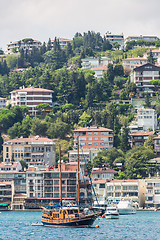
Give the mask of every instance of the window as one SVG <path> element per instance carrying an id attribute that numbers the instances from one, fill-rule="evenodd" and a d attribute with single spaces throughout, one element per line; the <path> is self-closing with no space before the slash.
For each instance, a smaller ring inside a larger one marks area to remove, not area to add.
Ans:
<path id="1" fill-rule="evenodd" d="M 88 145 L 92 145 L 92 142 L 88 142 Z"/>
<path id="2" fill-rule="evenodd" d="M 81 141 L 86 140 L 86 137 L 79 137 L 80 142 Z"/>
<path id="3" fill-rule="evenodd" d="M 98 140 L 98 137 L 94 137 L 94 140 Z"/>
<path id="4" fill-rule="evenodd" d="M 92 132 L 88 132 L 88 135 L 92 135 Z"/>
<path id="5" fill-rule="evenodd" d="M 101 184 L 100 183 L 99 188 L 105 188 L 105 184 Z"/>
<path id="6" fill-rule="evenodd" d="M 115 186 L 115 190 L 121 190 L 121 186 Z"/>
<path id="7" fill-rule="evenodd" d="M 94 132 L 94 135 L 98 135 L 98 132 Z"/>
<path id="8" fill-rule="evenodd" d="M 98 145 L 98 142 L 95 142 L 94 145 Z"/>
<path id="9" fill-rule="evenodd" d="M 92 137 L 88 137 L 88 140 L 92 140 Z"/>

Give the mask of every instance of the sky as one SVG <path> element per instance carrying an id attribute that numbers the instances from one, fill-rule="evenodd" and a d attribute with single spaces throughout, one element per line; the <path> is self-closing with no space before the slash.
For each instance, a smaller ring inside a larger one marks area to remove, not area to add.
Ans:
<path id="1" fill-rule="evenodd" d="M 91 31 L 100 32 L 102 36 L 108 31 L 114 34 L 124 34 L 124 37 L 136 35 L 152 35 L 160 37 L 160 13 L 159 15 L 160 4 L 160 0 L 84 0 L 0 0 L 0 48 L 6 51 L 8 42 L 12 42 L 26 38 L 33 38 L 33 39 L 47 42 L 49 38 L 53 39 L 56 37 L 73 38 L 76 32 L 84 33 L 83 32 Z"/>

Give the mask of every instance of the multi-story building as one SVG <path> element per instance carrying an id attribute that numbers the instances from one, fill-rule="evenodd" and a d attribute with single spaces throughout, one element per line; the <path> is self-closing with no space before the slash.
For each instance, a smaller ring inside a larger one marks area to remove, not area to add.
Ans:
<path id="1" fill-rule="evenodd" d="M 14 172 L 18 172 L 22 170 L 22 166 L 21 166 L 20 162 L 1 162 L 0 165 L 0 172 L 4 172 L 9 171 L 7 172 L 11 171 Z"/>
<path id="2" fill-rule="evenodd" d="M 145 190 L 146 192 L 145 184 L 145 180 L 134 180 L 130 179 L 132 180 L 113 180 L 109 182 L 106 183 L 106 192 L 107 200 L 110 202 L 117 202 L 121 200 L 122 198 L 131 200 L 135 203 L 140 207 L 143 207 L 145 202 Z"/>
<path id="3" fill-rule="evenodd" d="M 59 177 L 60 177 L 58 169 L 51 170 L 47 169 L 43 170 L 40 170 L 34 167 L 30 167 L 28 171 L 26 172 L 27 192 L 27 197 L 26 202 L 25 204 L 27 208 L 37 208 L 37 206 L 41 206 L 44 203 L 55 202 L 59 203 L 60 199 L 60 181 Z M 68 171 L 69 170 L 63 170 L 62 168 L 62 198 L 65 200 L 73 200 L 75 201 L 77 197 L 77 176 L 76 171 L 72 170 Z"/>
<path id="4" fill-rule="evenodd" d="M 145 198 L 146 196 L 145 202 L 145 206 L 148 208 L 153 207 L 157 208 L 160 207 L 160 179 L 158 178 L 156 179 L 145 179 L 146 187 L 146 191 Z"/>
<path id="5" fill-rule="evenodd" d="M 155 95 L 154 88 L 154 84 L 153 86 L 150 82 L 151 80 L 160 79 L 160 67 L 154 65 L 149 63 L 148 63 L 138 67 L 134 68 L 133 71 L 133 77 L 132 81 L 136 84 L 137 88 L 137 93 L 138 97 L 145 97 L 143 96 L 147 93 L 149 93 L 151 97 L 154 95 Z"/>
<path id="6" fill-rule="evenodd" d="M 79 153 L 79 159 L 81 163 L 84 162 L 86 163 L 87 162 L 90 160 L 92 163 L 93 161 L 93 160 L 97 155 L 98 151 L 96 150 L 86 150 L 84 151 L 80 150 Z M 77 150 L 73 150 L 69 151 L 69 162 L 73 162 L 77 161 Z"/>
<path id="7" fill-rule="evenodd" d="M 124 35 L 122 34 L 112 34 L 109 32 L 108 31 L 105 35 L 106 39 L 112 44 L 116 42 L 120 45 L 120 49 L 124 49 Z"/>
<path id="8" fill-rule="evenodd" d="M 93 168 L 92 171 L 92 179 L 95 180 L 107 180 L 105 179 L 109 180 L 113 180 L 113 179 L 115 175 L 116 173 L 117 175 L 117 171 L 107 168 Z"/>
<path id="9" fill-rule="evenodd" d="M 29 109 L 29 113 L 35 116 L 38 110 L 35 109 L 36 106 L 40 104 L 45 103 L 49 104 L 49 107 L 46 109 L 50 111 L 52 108 L 52 99 L 53 91 L 51 90 L 46 89 L 38 88 L 31 87 L 27 88 L 22 87 L 22 88 L 15 90 L 11 92 L 11 97 L 10 104 L 13 106 L 19 105 L 20 106 L 24 105 L 28 107 Z"/>
<path id="10" fill-rule="evenodd" d="M 8 171 L 2 172 L 0 172 L 0 182 L 4 182 L 9 181 L 13 182 L 14 186 L 14 193 L 17 194 L 25 194 L 26 192 L 26 173 L 21 171 L 20 172 L 16 172 L 7 170 Z"/>
<path id="11" fill-rule="evenodd" d="M 158 137 L 153 138 L 154 142 L 154 150 L 159 157 L 160 153 L 160 136 L 156 136 Z"/>
<path id="12" fill-rule="evenodd" d="M 6 108 L 6 98 L 4 98 L 0 97 L 0 110 L 2 108 Z"/>
<path id="13" fill-rule="evenodd" d="M 143 65 L 147 63 L 147 58 L 137 57 L 133 58 L 127 58 L 122 60 L 124 69 L 126 68 L 132 71 L 133 71 L 134 68 L 138 66 Z"/>
<path id="14" fill-rule="evenodd" d="M 56 153 L 55 147 L 55 143 L 50 139 L 46 138 L 42 138 L 38 136 L 34 137 L 28 138 L 21 138 L 13 139 L 8 141 L 3 144 L 3 161 L 8 162 L 9 162 L 14 159 L 14 161 L 18 162 L 22 160 L 28 163 L 32 162 L 32 165 L 39 163 L 50 166 L 55 164 L 55 151 Z"/>
<path id="15" fill-rule="evenodd" d="M 66 46 L 67 46 L 68 43 L 71 43 L 72 40 L 71 39 L 61 38 L 57 38 L 56 40 L 58 41 L 62 49 Z M 51 45 L 53 49 L 54 46 L 54 40 L 51 40 Z"/>
<path id="16" fill-rule="evenodd" d="M 106 57 L 102 57 L 98 58 L 94 57 L 90 57 L 88 58 L 82 59 L 82 64 L 81 62 L 82 68 L 82 70 L 87 70 L 91 69 L 93 70 L 99 68 L 104 68 L 106 71 L 106 67 L 107 67 L 109 63 L 113 63 L 113 62 L 110 58 Z"/>
<path id="17" fill-rule="evenodd" d="M 142 128 L 144 128 L 142 129 L 146 131 L 146 130 L 151 129 L 154 131 L 156 128 L 157 130 L 157 115 L 154 109 L 140 108 L 142 109 L 138 109 L 137 112 L 138 127 Z"/>
<path id="18" fill-rule="evenodd" d="M 90 69 L 95 72 L 95 77 L 99 79 L 99 78 L 103 77 L 103 72 L 107 71 L 108 68 L 105 66 L 100 66 L 102 67 L 92 68 Z"/>
<path id="19" fill-rule="evenodd" d="M 150 136 L 154 135 L 154 132 L 152 131 L 135 131 L 137 132 L 133 132 L 130 134 L 131 142 L 131 147 L 139 146 L 143 146 L 146 139 L 148 139 L 149 136 L 152 135 Z"/>
<path id="20" fill-rule="evenodd" d="M 34 48 L 38 48 L 43 44 L 40 41 L 31 39 L 23 39 L 23 40 L 12 42 L 11 42 L 6 46 L 8 46 L 7 49 L 7 53 L 10 54 L 14 53 L 15 51 L 17 52 L 21 49 L 30 51 Z"/>
<path id="21" fill-rule="evenodd" d="M 77 138 L 79 135 L 79 141 L 80 149 L 84 150 L 88 149 L 89 150 L 96 150 L 109 149 L 113 147 L 113 130 L 102 127 L 92 126 L 90 127 L 79 128 L 76 130 L 74 130 L 74 147 L 76 150 L 77 146 Z"/>
<path id="22" fill-rule="evenodd" d="M 156 41 L 160 39 L 156 36 L 145 36 L 141 35 L 139 36 L 128 36 L 125 40 L 125 44 L 129 41 L 134 41 L 132 40 L 136 41 L 138 40 L 149 41 Z"/>
<path id="23" fill-rule="evenodd" d="M 5 181 L 1 182 L 0 180 L 0 203 L 3 203 L 5 205 L 6 203 L 6 206 L 11 205 L 11 204 L 13 200 L 14 190 L 14 186 L 13 181 L 7 181 L 3 182 Z M 0 205 L 0 209 L 3 209 L 4 208 L 3 204 L 1 207 Z"/>

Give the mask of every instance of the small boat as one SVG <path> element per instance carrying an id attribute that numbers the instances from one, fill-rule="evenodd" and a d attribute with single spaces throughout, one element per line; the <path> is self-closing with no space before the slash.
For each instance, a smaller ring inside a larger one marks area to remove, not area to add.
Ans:
<path id="1" fill-rule="evenodd" d="M 117 205 L 118 210 L 120 215 L 121 215 L 136 214 L 136 210 L 132 205 L 132 201 L 128 200 L 121 200 Z"/>
<path id="2" fill-rule="evenodd" d="M 105 214 L 105 218 L 108 219 L 119 219 L 119 213 L 116 207 L 107 207 Z"/>
<path id="3" fill-rule="evenodd" d="M 86 212 L 85 209 L 80 209 L 80 186 L 79 181 L 80 183 L 79 172 L 80 172 L 79 165 L 79 143 L 77 143 L 77 148 L 78 152 L 77 163 L 78 183 L 78 206 L 76 206 L 68 205 L 67 207 L 62 204 L 62 184 L 61 165 L 61 157 L 60 144 L 59 147 L 59 154 L 60 174 L 60 206 L 52 210 L 42 207 L 44 211 L 42 215 L 42 217 L 41 221 L 45 227 L 46 226 L 55 227 L 55 226 L 62 227 L 90 227 L 94 222 L 99 215 L 99 213 L 93 213 L 88 210 Z"/>
<path id="4" fill-rule="evenodd" d="M 43 226 L 43 223 L 41 223 L 35 222 L 37 223 L 33 223 L 30 225 L 35 226 Z"/>

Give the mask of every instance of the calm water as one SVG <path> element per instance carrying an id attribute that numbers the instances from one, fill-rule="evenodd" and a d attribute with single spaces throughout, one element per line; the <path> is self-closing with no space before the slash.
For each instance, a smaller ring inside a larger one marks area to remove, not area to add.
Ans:
<path id="1" fill-rule="evenodd" d="M 158 212 L 138 212 L 134 215 L 122 216 L 118 219 L 113 220 L 102 219 L 96 220 L 92 228 L 52 228 L 40 226 L 31 226 L 31 223 L 36 222 L 40 222 L 41 216 L 41 212 L 2 212 L 0 215 L 0 240 L 20 240 L 30 240 L 52 239 L 79 240 L 88 240 L 92 239 L 94 240 L 109 239 L 120 240 L 124 239 L 135 240 L 160 240 L 160 211 Z M 96 223 L 100 225 L 100 228 L 95 228 Z"/>

